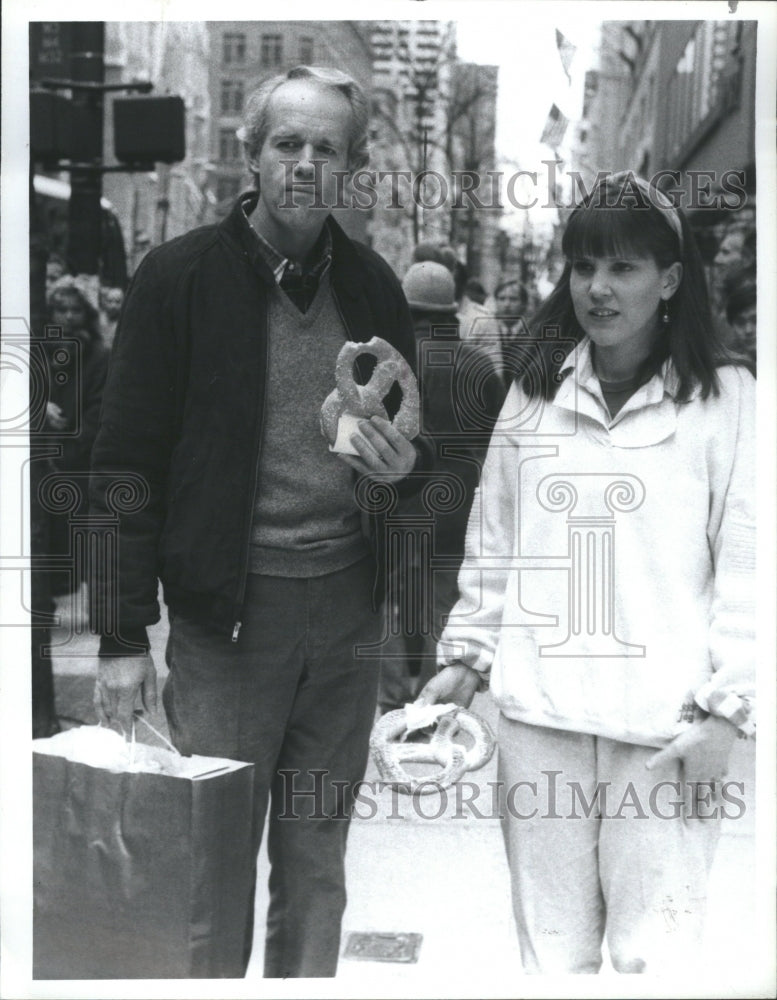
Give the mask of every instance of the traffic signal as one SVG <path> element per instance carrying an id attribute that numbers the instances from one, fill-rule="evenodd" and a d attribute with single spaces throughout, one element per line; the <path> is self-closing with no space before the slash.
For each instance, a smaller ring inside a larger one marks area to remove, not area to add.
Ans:
<path id="1" fill-rule="evenodd" d="M 71 159 L 74 155 L 73 112 L 72 102 L 68 98 L 49 90 L 35 89 L 30 92 L 30 145 L 32 159 L 47 160 Z"/>
<path id="2" fill-rule="evenodd" d="M 115 99 L 113 103 L 114 143 L 115 156 L 121 163 L 173 163 L 185 159 L 185 108 L 183 98 L 176 96 L 141 96 Z"/>

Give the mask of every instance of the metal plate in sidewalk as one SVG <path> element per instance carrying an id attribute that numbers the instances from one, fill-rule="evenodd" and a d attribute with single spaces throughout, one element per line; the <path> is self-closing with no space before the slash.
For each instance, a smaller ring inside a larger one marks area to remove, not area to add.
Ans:
<path id="1" fill-rule="evenodd" d="M 344 958 L 373 961 L 404 963 L 412 963 L 417 962 L 423 936 L 418 933 L 405 933 L 353 932 L 348 935 L 343 953 Z"/>

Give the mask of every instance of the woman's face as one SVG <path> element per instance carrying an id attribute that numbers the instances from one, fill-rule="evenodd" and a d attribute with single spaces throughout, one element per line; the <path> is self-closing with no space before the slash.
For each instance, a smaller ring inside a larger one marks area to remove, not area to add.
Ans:
<path id="1" fill-rule="evenodd" d="M 667 298 L 676 290 L 682 265 L 674 264 L 664 270 L 660 268 L 652 257 L 619 257 L 573 258 L 570 276 L 570 291 L 576 318 L 593 343 L 601 348 L 633 349 L 635 356 L 643 356 L 650 351 L 659 328 L 659 309 L 662 298 Z"/>
<path id="2" fill-rule="evenodd" d="M 65 335 L 74 336 L 80 335 L 82 337 L 86 335 L 86 311 L 79 295 L 72 292 L 64 292 L 57 295 L 52 305 L 52 321 L 54 325 L 60 326 Z"/>

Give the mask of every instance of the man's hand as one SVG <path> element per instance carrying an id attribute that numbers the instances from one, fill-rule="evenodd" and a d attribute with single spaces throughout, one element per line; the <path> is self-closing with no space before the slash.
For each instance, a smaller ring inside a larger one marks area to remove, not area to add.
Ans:
<path id="1" fill-rule="evenodd" d="M 351 435 L 350 442 L 358 452 L 358 456 L 339 454 L 340 458 L 362 475 L 381 473 L 403 478 L 414 468 L 417 458 L 416 449 L 389 421 L 378 416 L 359 421 L 359 434 Z"/>
<path id="2" fill-rule="evenodd" d="M 94 704 L 99 720 L 109 726 L 117 722 L 125 734 L 131 732 L 132 718 L 138 693 L 141 694 L 144 708 L 148 711 L 154 711 L 157 705 L 156 669 L 152 657 L 147 655 L 127 657 L 101 657 L 98 662 L 98 672 L 94 695 Z"/>
<path id="3" fill-rule="evenodd" d="M 474 670 L 463 664 L 454 664 L 445 667 L 427 683 L 418 696 L 415 703 L 420 705 L 453 702 L 465 708 L 469 707 L 480 682 L 480 675 Z"/>

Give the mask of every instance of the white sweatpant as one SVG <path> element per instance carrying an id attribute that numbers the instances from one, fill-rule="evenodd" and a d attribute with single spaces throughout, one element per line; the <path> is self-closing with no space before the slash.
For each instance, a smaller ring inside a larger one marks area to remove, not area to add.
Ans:
<path id="1" fill-rule="evenodd" d="M 686 970 L 694 962 L 703 926 L 708 874 L 720 830 L 720 809 L 702 793 L 692 816 L 678 806 L 682 793 L 672 784 L 682 779 L 678 761 L 648 772 L 644 764 L 657 750 L 600 737 L 528 725 L 499 716 L 499 779 L 502 784 L 502 823 L 511 875 L 513 905 L 524 967 L 530 973 L 596 973 L 602 964 L 601 946 L 605 935 L 614 969 L 621 972 L 668 971 L 671 965 Z"/>

